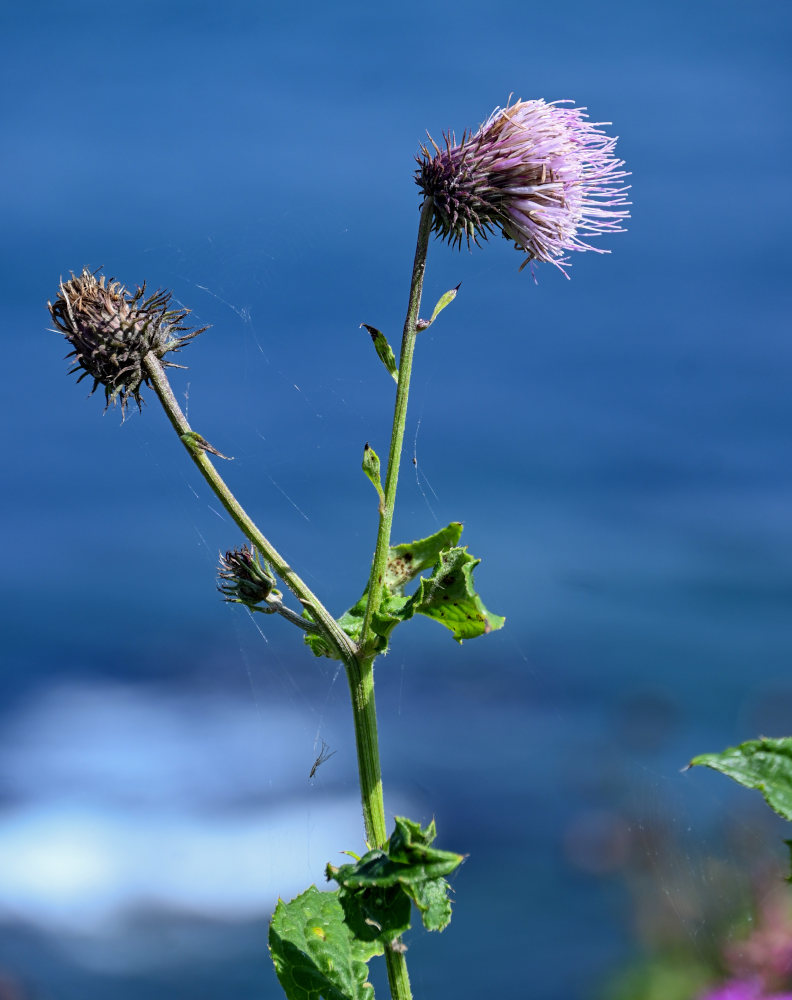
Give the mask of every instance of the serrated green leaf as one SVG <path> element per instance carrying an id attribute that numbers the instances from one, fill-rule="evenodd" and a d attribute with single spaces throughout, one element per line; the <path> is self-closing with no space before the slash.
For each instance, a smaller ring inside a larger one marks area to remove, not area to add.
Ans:
<path id="1" fill-rule="evenodd" d="M 391 860 L 415 870 L 409 879 L 435 877 L 450 874 L 465 858 L 461 855 L 436 848 L 431 846 L 436 837 L 436 826 L 433 819 L 425 829 L 418 823 L 399 816 L 394 818 L 395 828 L 388 842 L 388 854 Z"/>
<path id="2" fill-rule="evenodd" d="M 449 874 L 458 867 L 464 859 L 462 855 L 432 847 L 431 843 L 436 837 L 434 821 L 423 831 L 419 824 L 401 817 L 395 817 L 396 829 L 389 840 L 385 850 L 377 849 L 368 852 L 357 862 L 337 867 L 327 865 L 328 878 L 332 878 L 344 887 L 388 887 L 398 884 L 424 880 Z"/>
<path id="3" fill-rule="evenodd" d="M 431 578 L 422 578 L 419 589 L 414 596 L 414 611 L 436 620 L 451 630 L 455 639 L 459 642 L 485 634 L 502 627 L 506 619 L 488 611 L 475 590 L 472 577 L 473 571 L 480 561 L 469 554 L 465 547 L 457 547 L 441 553 L 439 562 Z"/>
<path id="4" fill-rule="evenodd" d="M 384 493 L 381 482 L 380 461 L 379 457 L 372 447 L 367 442 L 365 445 L 362 466 L 364 472 L 375 488 L 378 494 L 381 504 L 384 503 Z"/>
<path id="5" fill-rule="evenodd" d="M 441 311 L 447 307 L 455 298 L 458 292 L 461 283 L 454 288 L 444 293 L 438 301 L 429 320 L 429 326 L 433 323 Z"/>
<path id="6" fill-rule="evenodd" d="M 362 323 L 360 327 L 363 327 L 369 332 L 377 354 L 395 381 L 398 382 L 398 369 L 394 353 L 387 339 L 383 333 L 375 327 Z"/>
<path id="7" fill-rule="evenodd" d="M 328 879 L 333 879 L 341 886 L 346 888 L 379 887 L 387 888 L 398 884 L 398 870 L 389 857 L 386 851 L 374 848 L 353 864 L 347 864 L 336 867 L 328 864 L 326 868 L 326 875 Z"/>
<path id="8" fill-rule="evenodd" d="M 289 1000 L 374 1000 L 374 990 L 368 979 L 368 959 L 384 951 L 379 941 L 361 941 L 354 936 L 345 922 L 345 914 L 336 892 L 321 892 L 312 886 L 289 903 L 279 900 L 270 924 L 269 947 L 278 978 Z"/>
<path id="9" fill-rule="evenodd" d="M 389 853 L 393 859 L 408 863 L 428 849 L 436 838 L 436 824 L 433 818 L 425 828 L 417 822 L 404 817 L 396 816 L 394 820 L 394 831 L 388 841 Z"/>
<path id="10" fill-rule="evenodd" d="M 340 885 L 339 897 L 354 933 L 366 941 L 380 940 L 385 945 L 408 929 L 411 900 L 418 906 L 425 927 L 430 930 L 443 930 L 451 918 L 451 905 L 447 895 L 450 888 L 443 876 L 454 871 L 465 858 L 461 855 L 431 847 L 436 835 L 434 820 L 426 827 L 402 817 L 396 817 L 394 831 L 385 848 L 370 851 L 353 864 L 338 866 L 327 865 L 326 875 Z"/>
<path id="11" fill-rule="evenodd" d="M 748 741 L 719 753 L 702 754 L 692 759 L 689 766 L 707 766 L 724 774 L 745 787 L 760 791 L 770 807 L 785 819 L 792 820 L 792 736 L 776 739 L 766 738 Z"/>

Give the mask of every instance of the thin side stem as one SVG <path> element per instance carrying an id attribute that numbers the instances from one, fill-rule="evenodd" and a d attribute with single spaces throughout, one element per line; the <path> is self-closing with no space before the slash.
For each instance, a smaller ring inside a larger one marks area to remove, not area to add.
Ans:
<path id="1" fill-rule="evenodd" d="M 241 531 L 258 550 L 301 603 L 315 619 L 325 637 L 330 641 L 347 667 L 357 663 L 355 646 L 316 596 L 260 531 L 236 499 L 207 455 L 203 439 L 192 430 L 173 393 L 162 365 L 155 355 L 149 352 L 143 360 L 149 379 L 173 426 L 202 475 Z"/>
<path id="2" fill-rule="evenodd" d="M 383 502 L 381 508 L 378 535 L 369 584 L 368 599 L 360 641 L 360 648 L 366 651 L 371 635 L 371 626 L 382 600 L 382 589 L 390 541 L 406 419 L 413 357 L 421 300 L 426 257 L 433 218 L 433 202 L 431 198 L 425 198 L 421 213 L 411 282 L 408 306 L 403 332 L 395 406 Z"/>
<path id="3" fill-rule="evenodd" d="M 277 614 L 283 617 L 288 621 L 307 633 L 321 633 L 321 627 L 314 622 L 310 622 L 286 606 L 282 604 L 280 598 L 273 598 L 271 595 L 264 600 L 267 606 L 267 610 L 255 608 L 265 614 Z"/>

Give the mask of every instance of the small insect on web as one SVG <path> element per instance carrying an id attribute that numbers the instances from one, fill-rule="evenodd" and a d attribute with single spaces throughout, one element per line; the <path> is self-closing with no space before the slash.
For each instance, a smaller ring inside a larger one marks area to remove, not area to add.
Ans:
<path id="1" fill-rule="evenodd" d="M 313 765 L 309 774 L 309 779 L 314 777 L 318 768 L 338 751 L 330 751 L 327 742 L 323 740 L 320 752 L 313 764 Z"/>

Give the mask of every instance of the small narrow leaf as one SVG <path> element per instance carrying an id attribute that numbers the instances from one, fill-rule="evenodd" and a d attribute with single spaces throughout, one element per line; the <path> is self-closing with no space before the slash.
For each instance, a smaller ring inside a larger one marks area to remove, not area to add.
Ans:
<path id="1" fill-rule="evenodd" d="M 447 307 L 455 298 L 461 285 L 461 283 L 443 294 L 438 301 L 429 320 L 429 326 L 433 323 L 441 311 Z"/>
<path id="2" fill-rule="evenodd" d="M 362 322 L 361 327 L 363 327 L 369 332 L 377 354 L 394 380 L 398 382 L 398 369 L 394 353 L 384 334 L 376 328 Z"/>
<path id="3" fill-rule="evenodd" d="M 232 457 L 226 456 L 216 449 L 204 438 L 198 433 L 192 430 L 180 435 L 180 438 L 193 455 L 197 455 L 203 452 L 208 452 L 224 460 L 233 460 Z"/>
<path id="4" fill-rule="evenodd" d="M 455 639 L 460 642 L 502 628 L 506 618 L 490 613 L 485 607 L 475 590 L 472 577 L 473 571 L 480 561 L 471 556 L 464 547 L 456 547 L 442 553 L 431 579 L 422 578 L 420 586 L 414 597 L 414 611 L 436 620 L 451 630 Z"/>
<path id="5" fill-rule="evenodd" d="M 724 774 L 745 787 L 760 791 L 770 807 L 785 819 L 792 820 L 792 736 L 776 739 L 766 738 L 748 741 L 719 753 L 702 754 L 692 759 L 689 766 L 707 766 Z"/>
<path id="6" fill-rule="evenodd" d="M 345 921 L 345 914 L 336 892 L 321 892 L 313 886 L 288 903 L 279 900 L 270 924 L 269 947 L 278 978 L 289 1000 L 374 1000 L 374 990 L 368 979 L 367 963 L 370 958 L 383 952 L 382 944 L 375 940 L 362 941 L 356 938 Z"/>
<path id="7" fill-rule="evenodd" d="M 375 488 L 378 494 L 381 506 L 384 502 L 384 493 L 381 481 L 380 460 L 376 452 L 366 443 L 364 449 L 363 461 L 362 466 L 364 472 Z"/>

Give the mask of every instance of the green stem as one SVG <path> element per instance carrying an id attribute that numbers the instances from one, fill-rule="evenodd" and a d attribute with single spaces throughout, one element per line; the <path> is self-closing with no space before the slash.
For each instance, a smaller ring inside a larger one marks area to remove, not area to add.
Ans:
<path id="1" fill-rule="evenodd" d="M 370 848 L 382 848 L 387 840 L 387 835 L 379 754 L 376 709 L 374 693 L 373 660 L 358 661 L 346 670 L 350 691 L 353 715 L 361 796 L 367 843 Z"/>
<path id="2" fill-rule="evenodd" d="M 426 199 L 421 212 L 408 304 L 402 339 L 397 390 L 386 479 L 375 551 L 369 583 L 368 599 L 359 648 L 366 649 L 372 637 L 372 623 L 381 603 L 383 582 L 389 548 L 400 462 L 405 428 L 412 364 L 420 307 L 427 250 L 433 219 L 433 205 L 431 199 Z M 376 653 L 359 656 L 356 666 L 347 670 L 352 700 L 362 801 L 367 838 L 371 847 L 383 847 L 387 838 L 378 745 L 373 666 Z M 406 962 L 403 952 L 387 946 L 385 953 L 389 984 L 393 1000 L 413 1000 Z"/>
<path id="3" fill-rule="evenodd" d="M 412 996 L 406 961 L 403 952 L 386 946 L 385 954 L 389 984 L 392 1000 L 412 1000 Z"/>
<path id="4" fill-rule="evenodd" d="M 206 481 L 241 531 L 258 550 L 315 620 L 321 631 L 331 643 L 348 669 L 352 664 L 357 665 L 355 646 L 316 596 L 260 531 L 238 502 L 214 466 L 201 444 L 204 440 L 192 430 L 173 393 L 162 365 L 155 355 L 150 352 L 143 358 L 148 377 L 180 439 Z"/>
<path id="5" fill-rule="evenodd" d="M 365 649 L 371 637 L 371 624 L 381 602 L 382 583 L 389 546 L 400 458 L 404 434 L 410 378 L 428 242 L 433 218 L 432 203 L 428 198 L 424 203 L 420 219 L 407 314 L 404 326 L 396 400 L 384 496 L 380 509 L 380 517 L 376 548 L 369 584 L 369 593 L 359 649 Z M 347 668 L 352 703 L 362 802 L 367 840 L 371 848 L 382 848 L 387 838 L 378 745 L 373 669 L 376 653 L 358 655 L 355 665 Z"/>
<path id="6" fill-rule="evenodd" d="M 374 687 L 373 659 L 369 659 L 347 669 L 353 712 L 361 794 L 367 841 L 370 847 L 384 847 L 387 837 L 379 754 Z M 403 952 L 386 946 L 385 957 L 392 1000 L 412 1000 L 412 995 L 406 961 Z"/>
<path id="7" fill-rule="evenodd" d="M 379 755 L 379 748 L 374 690 L 374 678 L 373 657 L 359 662 L 347 669 L 352 704 L 362 802 L 367 842 L 371 848 L 385 846 L 387 835 Z M 412 996 L 406 961 L 403 953 L 386 946 L 385 957 L 392 1000 L 412 1000 Z"/>
<path id="8" fill-rule="evenodd" d="M 381 508 L 378 535 L 369 584 L 368 599 L 360 641 L 360 648 L 366 650 L 372 635 L 372 622 L 382 602 L 382 588 L 389 549 L 400 463 L 406 420 L 414 348 L 421 301 L 427 249 L 433 221 L 433 202 L 431 198 L 426 198 L 421 212 L 407 313 L 403 331 L 396 398 L 383 502 Z"/>

